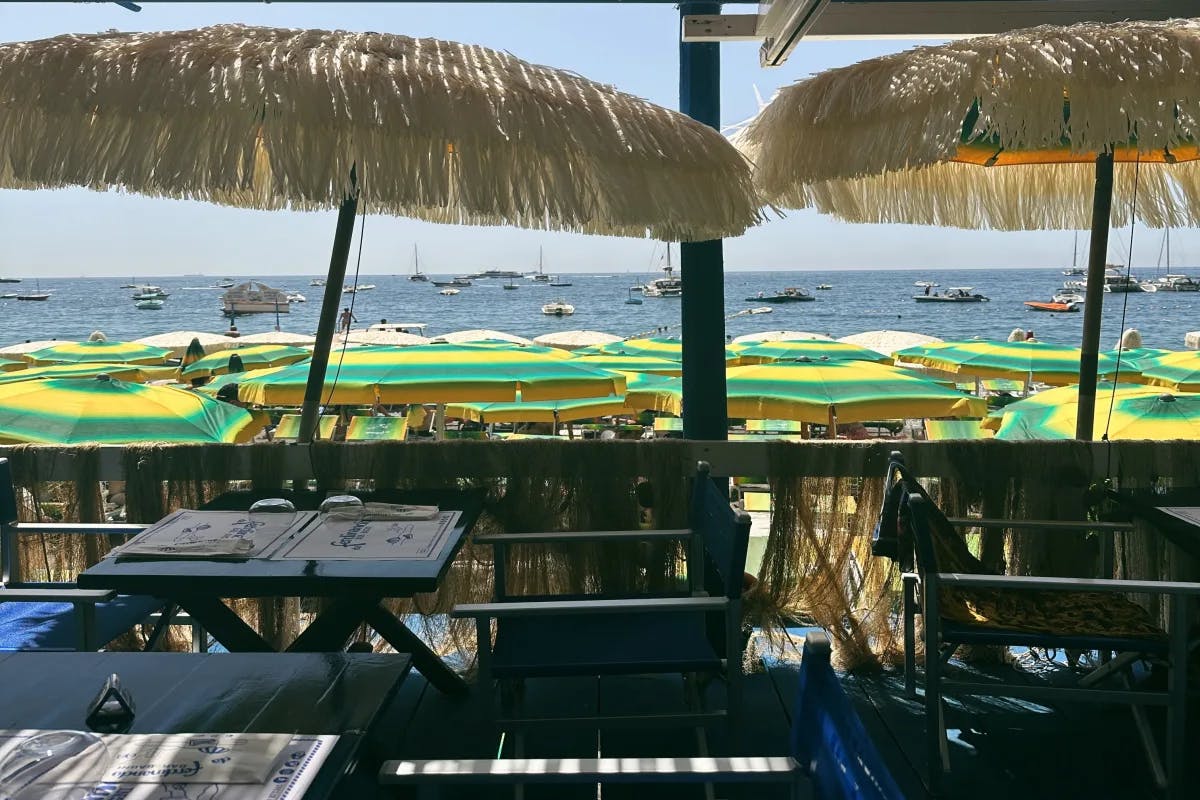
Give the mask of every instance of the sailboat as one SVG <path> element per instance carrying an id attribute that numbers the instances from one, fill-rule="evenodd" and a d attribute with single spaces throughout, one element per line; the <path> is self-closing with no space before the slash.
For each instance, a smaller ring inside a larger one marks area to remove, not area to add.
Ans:
<path id="1" fill-rule="evenodd" d="M 40 291 L 40 281 L 36 281 L 36 292 L 16 295 L 16 299 L 20 301 L 47 301 L 50 297 L 50 293 Z"/>
<path id="2" fill-rule="evenodd" d="M 634 290 L 631 286 L 628 290 L 628 297 L 624 304 L 637 305 L 643 305 L 643 300 L 641 296 L 635 297 L 633 293 Z"/>
<path id="3" fill-rule="evenodd" d="M 543 249 L 539 247 L 538 267 L 536 272 L 528 275 L 527 278 L 537 283 L 548 284 L 553 280 L 553 277 L 544 273 L 543 264 Z"/>
<path id="4" fill-rule="evenodd" d="M 682 297 L 682 279 L 674 275 L 671 261 L 669 244 L 667 244 L 665 258 L 666 262 L 662 269 L 664 277 L 651 280 L 643 286 L 643 297 Z"/>
<path id="5" fill-rule="evenodd" d="M 507 281 L 502 288 L 506 290 L 515 290 L 520 287 L 512 281 L 514 280 L 510 277 Z"/>
<path id="6" fill-rule="evenodd" d="M 1082 276 L 1086 275 L 1086 270 L 1077 266 L 1078 244 L 1078 231 L 1075 232 L 1073 251 L 1072 268 L 1062 270 L 1063 276 Z"/>
<path id="7" fill-rule="evenodd" d="M 417 246 L 414 242 L 413 253 L 413 263 L 414 273 L 408 276 L 408 281 L 419 282 L 426 282 L 429 280 L 426 274 L 422 273 L 419 266 L 418 251 Z"/>
<path id="8" fill-rule="evenodd" d="M 1156 274 L 1156 278 L 1152 281 L 1141 281 L 1140 284 L 1143 291 L 1150 292 L 1194 292 L 1200 290 L 1200 282 L 1187 275 L 1174 273 L 1171 272 L 1170 238 L 1170 228 L 1166 228 L 1164 236 L 1165 261 L 1166 265 L 1166 274 L 1160 277 Z M 1162 255 L 1160 251 L 1160 266 L 1162 262 Z"/>

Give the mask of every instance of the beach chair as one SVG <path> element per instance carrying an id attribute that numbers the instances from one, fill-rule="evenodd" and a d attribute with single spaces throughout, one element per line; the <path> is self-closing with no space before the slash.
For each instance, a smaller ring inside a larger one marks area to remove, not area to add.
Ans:
<path id="1" fill-rule="evenodd" d="M 673 438 L 678 438 L 682 436 L 683 430 L 683 419 L 675 417 L 655 417 L 653 421 L 653 430 L 656 438 L 668 437 Z"/>
<path id="2" fill-rule="evenodd" d="M 994 437 L 994 431 L 981 427 L 979 419 L 956 419 L 946 420 L 926 419 L 924 423 L 927 440 L 933 441 L 956 440 L 972 440 L 990 438 Z"/>
<path id="3" fill-rule="evenodd" d="M 942 698 L 944 694 L 993 696 L 1130 705 L 1155 782 L 1173 798 L 1182 797 L 1187 705 L 1187 657 L 1194 642 L 1189 642 L 1189 606 L 1200 594 L 1200 583 L 991 575 L 970 552 L 955 527 L 1034 529 L 1047 533 L 1094 530 L 1109 534 L 1120 524 L 1097 522 L 948 519 L 905 466 L 899 453 L 893 453 L 887 469 L 888 486 L 872 550 L 897 560 L 902 568 L 906 691 L 916 697 L 915 616 L 920 613 L 924 624 L 924 699 L 931 785 L 937 788 L 950 768 Z M 1068 685 L 1018 685 L 954 679 L 944 676 L 946 663 L 960 645 L 1044 648 L 1099 655 L 1095 668 Z M 1164 660 L 1171 666 L 1165 692 L 1136 686 L 1132 665 L 1149 658 Z M 1125 598 L 1127 592 L 1167 596 L 1169 609 L 1169 633 L 1159 628 L 1146 610 Z M 1145 709 L 1145 705 L 1166 706 L 1165 764 L 1160 755 Z"/>
<path id="4" fill-rule="evenodd" d="M 765 783 L 791 783 L 793 798 L 810 797 L 820 800 L 904 800 L 901 793 L 847 697 L 830 663 L 830 640 L 826 633 L 813 631 L 805 636 L 786 756 L 624 758 L 452 760 L 385 762 L 378 776 L 384 785 L 417 785 L 426 796 L 435 796 L 438 787 L 457 785 L 567 784 L 590 783 L 610 784 Z"/>
<path id="5" fill-rule="evenodd" d="M 13 579 L 21 574 L 19 536 L 24 534 L 129 535 L 141 532 L 145 526 L 124 525 L 18 522 L 16 497 L 8 459 L 0 459 L 0 645 L 0 651 L 94 651 L 138 625 L 157 617 L 157 622 L 145 646 L 147 650 L 155 649 L 166 632 L 175 609 L 161 599 L 145 596 L 118 595 L 113 591 L 77 589 L 73 582 L 26 582 Z"/>
<path id="6" fill-rule="evenodd" d="M 277 441 L 285 441 L 298 439 L 301 414 L 285 414 L 281 416 L 280 421 L 273 434 L 273 439 Z M 322 415 L 320 418 L 318 432 L 319 438 L 327 440 L 332 438 L 337 422 L 337 415 Z"/>
<path id="7" fill-rule="evenodd" d="M 403 441 L 406 437 L 408 429 L 408 419 L 401 417 L 373 416 L 357 416 L 352 418 L 346 433 L 345 441 Z"/>
<path id="8" fill-rule="evenodd" d="M 524 728 L 538 720 L 520 715 L 520 684 L 528 679 L 550 677 L 661 674 L 723 677 L 728 687 L 726 709 L 703 711 L 697 679 L 685 680 L 688 709 L 684 713 L 618 717 L 589 716 L 557 718 L 552 722 L 585 724 L 592 727 L 652 724 L 698 725 L 723 719 L 734 725 L 740 704 L 742 675 L 741 593 L 751 519 L 743 512 L 736 513 L 710 477 L 707 463 L 698 465 L 691 501 L 690 529 L 500 534 L 476 537 L 475 543 L 494 546 L 495 603 L 455 606 L 450 615 L 477 620 L 478 682 L 488 696 L 489 709 L 495 709 L 491 694 L 494 682 L 505 681 L 501 712 L 496 721 L 501 728 Z M 569 544 L 671 540 L 688 542 L 688 595 L 573 599 L 512 597 L 505 593 L 507 547 L 535 543 Z M 709 596 L 704 591 L 706 586 L 720 589 Z M 492 644 L 492 620 L 496 620 L 496 636 Z"/>

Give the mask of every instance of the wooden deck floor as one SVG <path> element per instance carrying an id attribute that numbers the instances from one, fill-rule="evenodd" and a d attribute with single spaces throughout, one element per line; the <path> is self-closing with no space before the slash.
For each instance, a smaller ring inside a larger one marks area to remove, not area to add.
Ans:
<path id="1" fill-rule="evenodd" d="M 1030 703 L 993 698 L 975 698 L 964 705 L 953 701 L 947 715 L 952 731 L 952 777 L 946 797 L 976 800 L 1007 800 L 1022 795 L 1133 800 L 1157 797 L 1127 708 L 1066 705 L 1052 709 Z M 478 694 L 460 700 L 441 695 L 414 673 L 386 712 L 374 739 L 374 753 L 383 758 L 487 758 L 513 755 L 511 740 L 505 742 L 491 729 Z M 921 703 L 904 698 L 901 675 L 845 675 L 842 684 L 906 797 L 917 800 L 931 797 L 924 783 L 923 714 Z M 711 731 L 708 740 L 712 754 L 786 755 L 792 703 L 797 688 L 799 631 L 795 631 L 788 652 L 762 659 L 762 669 L 748 678 L 746 696 L 747 723 L 736 749 L 722 729 Z M 596 733 L 558 728 L 526 736 L 527 757 L 664 756 L 697 754 L 695 735 L 687 730 Z M 605 712 L 629 709 L 679 708 L 681 690 L 678 678 L 613 678 L 600 684 L 599 696 Z M 527 702 L 530 711 L 580 714 L 597 708 L 597 684 L 589 680 L 531 682 Z M 599 796 L 611 800 L 666 800 L 703 798 L 701 787 L 605 786 Z M 527 788 L 529 800 L 597 800 L 596 786 Z M 787 798 L 786 788 L 729 785 L 718 788 L 718 796 L 735 800 L 770 800 Z M 996 666 L 982 671 L 994 680 L 1054 680 L 1054 673 L 1034 667 L 1032 671 Z M 365 764 L 346 797 L 413 797 L 413 792 L 382 793 L 373 788 L 371 768 Z M 478 788 L 443 791 L 445 798 L 511 798 L 512 792 Z M 724 703 L 723 692 L 714 686 L 713 702 Z M 1193 766 L 1193 781 L 1200 781 L 1200 761 Z"/>

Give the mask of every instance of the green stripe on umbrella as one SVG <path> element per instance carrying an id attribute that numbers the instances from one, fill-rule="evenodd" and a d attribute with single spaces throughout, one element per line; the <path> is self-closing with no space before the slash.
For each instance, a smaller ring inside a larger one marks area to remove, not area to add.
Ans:
<path id="1" fill-rule="evenodd" d="M 154 380 L 164 380 L 173 378 L 178 373 L 174 367 L 157 367 L 133 364 L 87 363 L 76 364 L 57 364 L 48 366 L 34 367 L 14 372 L 0 373 L 0 384 L 47 378 L 66 378 L 83 379 L 92 378 L 103 374 L 120 381 L 144 382 Z"/>
<path id="2" fill-rule="evenodd" d="M 589 355 L 579 356 L 574 359 L 575 363 L 595 368 L 631 373 L 646 373 L 670 376 L 678 376 L 682 374 L 682 366 L 679 361 L 660 357 L 633 355 L 621 355 Z"/>
<path id="3" fill-rule="evenodd" d="M 840 361 L 853 360 L 886 363 L 891 363 L 891 358 L 876 351 L 855 345 L 834 341 L 811 340 L 779 341 L 760 343 L 735 344 L 729 348 L 738 353 L 738 364 L 748 365 L 806 358 L 811 360 Z"/>
<path id="4" fill-rule="evenodd" d="M 229 370 L 230 356 L 237 354 L 245 370 L 255 370 L 295 363 L 309 358 L 311 353 L 304 348 L 265 344 L 225 350 L 207 355 L 182 368 L 181 375 L 184 379 L 201 378 L 227 374 Z"/>
<path id="5" fill-rule="evenodd" d="M 682 359 L 682 342 L 677 339 L 665 337 L 650 337 L 648 338 L 637 338 L 603 344 L 579 349 L 574 351 L 575 356 L 598 355 L 650 356 L 678 361 Z M 726 361 L 738 358 L 738 352 L 733 347 L 726 347 Z"/>
<path id="6" fill-rule="evenodd" d="M 100 377 L 92 380 L 52 379 L 11 383 L 0 386 L 0 443 L 79 444 L 93 442 L 115 444 L 139 442 L 207 443 L 229 443 L 249 441 L 261 426 L 245 410 L 182 389 L 131 383 Z"/>
<path id="7" fill-rule="evenodd" d="M 1178 391 L 1200 391 L 1200 351 L 1185 351 L 1181 352 L 1166 353 L 1155 359 L 1142 362 L 1141 378 L 1145 383 L 1166 387 Z"/>
<path id="8" fill-rule="evenodd" d="M 58 363 L 74 363 L 97 362 L 157 365 L 162 364 L 170 354 L 168 349 L 148 346 L 130 342 L 110 341 L 87 341 L 83 342 L 69 342 L 44 348 L 27 354 L 26 358 L 37 366 Z"/>
<path id="9" fill-rule="evenodd" d="M 1097 390 L 1095 421 L 1093 435 L 1097 440 L 1106 435 L 1109 440 L 1127 439 L 1148 440 L 1200 439 L 1200 394 L 1170 393 L 1156 387 L 1119 385 L 1115 390 L 1111 385 Z M 1033 406 L 1021 409 L 1014 403 L 1004 415 L 996 435 L 997 439 L 1020 440 L 1074 439 L 1076 431 L 1078 396 L 1073 387 L 1063 390 L 1063 402 L 1052 405 Z"/>

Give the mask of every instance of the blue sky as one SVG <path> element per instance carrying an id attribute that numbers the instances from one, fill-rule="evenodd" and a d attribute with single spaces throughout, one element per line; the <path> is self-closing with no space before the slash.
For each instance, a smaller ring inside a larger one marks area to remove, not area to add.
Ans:
<path id="1" fill-rule="evenodd" d="M 526 60 L 569 69 L 669 107 L 677 107 L 678 11 L 671 5 L 244 3 L 150 3 L 134 14 L 110 3 L 0 4 L 0 41 L 18 41 L 80 31 L 180 29 L 227 22 L 293 27 L 375 30 L 464 41 L 506 50 Z M 255 212 L 184 202 L 79 190 L 28 192 L 0 191 L 0 273 L 28 276 L 214 274 L 270 275 L 320 273 L 327 267 L 334 222 L 333 213 Z M 1073 240 L 1071 232 L 1005 233 L 960 231 L 893 225 L 848 225 L 823 218 L 813 212 L 792 212 L 725 244 L 726 270 L 776 269 L 931 268 L 1057 266 L 1070 263 Z M 424 268 L 432 272 L 457 272 L 487 266 L 525 268 L 535 263 L 539 246 L 544 248 L 547 268 L 559 272 L 646 270 L 652 259 L 652 241 L 494 228 L 463 228 L 372 215 L 366 219 L 363 272 L 392 273 L 410 269 L 412 244 L 419 243 Z M 756 43 L 723 44 L 722 115 L 725 126 L 743 121 L 756 112 L 755 88 L 766 99 L 779 87 L 819 70 L 910 47 L 914 42 L 884 41 L 802 42 L 785 66 L 767 71 L 758 67 Z M 1133 266 L 1152 267 L 1158 260 L 1161 232 L 1137 230 Z M 1173 263 L 1200 263 L 1200 237 L 1183 230 L 1172 237 Z M 1128 230 L 1114 233 L 1111 257 L 1124 262 Z M 746 14 L 753 6 L 731 6 Z"/>

